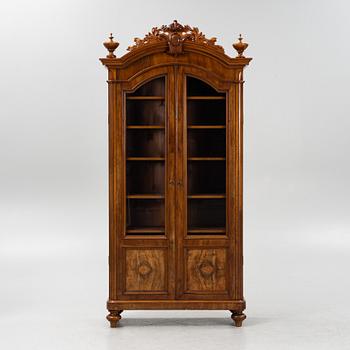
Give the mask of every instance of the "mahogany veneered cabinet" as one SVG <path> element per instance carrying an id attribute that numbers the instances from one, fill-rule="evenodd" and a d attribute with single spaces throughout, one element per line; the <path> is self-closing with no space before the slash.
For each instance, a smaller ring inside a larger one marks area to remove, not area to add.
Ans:
<path id="1" fill-rule="evenodd" d="M 242 143 L 243 111 L 243 69 L 252 60 L 242 55 L 248 45 L 240 38 L 234 46 L 238 53 L 238 57 L 230 58 L 213 38 L 209 39 L 195 27 L 185 26 L 175 21 L 167 27 L 155 28 L 142 39 L 135 38 L 135 44 L 127 49 L 131 51 L 118 59 L 113 53 L 118 45 L 112 38 L 104 44 L 110 53 L 100 61 L 108 68 L 109 140 L 109 299 L 107 303 L 109 324 L 114 328 L 120 319 L 122 310 L 143 309 L 226 309 L 232 311 L 232 318 L 236 326 L 241 326 L 244 319 L 242 233 Z"/>

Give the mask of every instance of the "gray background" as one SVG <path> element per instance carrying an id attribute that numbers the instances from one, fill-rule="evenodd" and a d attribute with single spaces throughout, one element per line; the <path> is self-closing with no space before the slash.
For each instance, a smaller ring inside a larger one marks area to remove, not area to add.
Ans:
<path id="1" fill-rule="evenodd" d="M 175 1 L 96 1 L 57 0 L 28 1 L 0 2 L 0 281 L 0 348 L 5 349 L 133 349 L 195 348 L 208 349 L 350 349 L 349 306 L 349 194 L 349 117 L 350 103 L 348 81 L 350 76 L 349 1 Z M 254 58 L 245 75 L 245 290 L 248 317 L 242 329 L 232 328 L 228 311 L 204 312 L 125 312 L 121 328 L 110 330 L 105 320 L 107 289 L 107 72 L 97 59 L 106 55 L 102 44 L 111 30 L 120 44 L 116 55 L 121 56 L 135 36 L 143 36 L 151 27 L 169 23 L 176 18 L 182 23 L 197 26 L 208 36 L 216 36 L 229 55 L 234 55 L 232 44 L 241 32 L 250 45 L 246 55 Z"/>

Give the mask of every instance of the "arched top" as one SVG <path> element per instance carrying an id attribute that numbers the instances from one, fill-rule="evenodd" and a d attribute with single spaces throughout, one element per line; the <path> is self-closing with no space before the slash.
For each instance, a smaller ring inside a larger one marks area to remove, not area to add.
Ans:
<path id="1" fill-rule="evenodd" d="M 212 85 L 205 81 L 199 78 L 192 75 L 186 74 L 187 78 L 186 80 L 187 82 L 187 95 L 190 96 L 194 96 L 198 95 L 203 96 L 215 96 L 220 97 L 220 96 L 224 97 L 226 93 L 222 93 L 216 90 Z"/>
<path id="2" fill-rule="evenodd" d="M 164 75 L 160 76 L 159 76 L 139 82 L 137 86 L 129 93 L 132 93 L 132 96 L 155 96 L 164 97 L 165 95 L 165 82 Z"/>
<path id="3" fill-rule="evenodd" d="M 224 53 L 223 47 L 216 44 L 216 37 L 206 38 L 205 34 L 199 31 L 198 27 L 192 27 L 188 25 L 182 25 L 175 20 L 169 25 L 163 25 L 159 28 L 154 26 L 152 29 L 143 39 L 137 38 L 134 39 L 134 45 L 128 47 L 128 51 L 130 51 L 141 48 L 146 45 L 161 42 L 166 42 L 168 46 L 168 53 L 170 54 L 177 55 L 183 53 L 183 43 L 187 41 L 200 44 L 207 45 L 217 50 L 222 53 Z"/>

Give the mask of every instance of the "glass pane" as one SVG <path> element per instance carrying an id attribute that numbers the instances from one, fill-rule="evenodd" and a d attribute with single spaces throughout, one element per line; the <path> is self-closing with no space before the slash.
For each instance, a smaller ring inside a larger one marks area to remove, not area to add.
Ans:
<path id="1" fill-rule="evenodd" d="M 225 157 L 226 151 L 226 146 L 225 129 L 188 129 L 188 157 Z"/>
<path id="2" fill-rule="evenodd" d="M 145 83 L 134 92 L 126 95 L 127 106 L 126 111 L 126 122 L 127 126 L 126 135 L 126 235 L 165 235 L 165 229 L 165 151 L 166 147 L 165 140 L 166 136 L 165 123 L 165 78 L 161 77 Z"/>
<path id="3" fill-rule="evenodd" d="M 164 77 L 160 77 L 155 79 L 154 79 L 144 84 L 135 91 L 132 95 L 133 96 L 160 96 L 164 97 L 165 95 L 165 90 Z"/>
<path id="4" fill-rule="evenodd" d="M 126 165 L 126 179 L 127 195 L 144 194 L 159 194 L 163 195 L 165 191 L 165 180 L 164 161 L 128 161 Z"/>
<path id="5" fill-rule="evenodd" d="M 127 129 L 127 157 L 164 157 L 165 151 L 164 130 L 154 129 Z"/>
<path id="6" fill-rule="evenodd" d="M 199 96 L 197 95 L 204 96 L 221 96 L 225 97 L 225 93 L 222 93 L 218 92 L 212 87 L 199 79 L 188 77 L 187 80 L 187 95 L 190 96 Z"/>
<path id="7" fill-rule="evenodd" d="M 146 230 L 152 228 L 164 228 L 165 219 L 164 214 L 164 201 L 156 199 L 127 199 L 128 208 L 127 213 L 127 229 L 144 228 Z"/>
<path id="8" fill-rule="evenodd" d="M 187 192 L 188 198 L 187 203 L 188 235 L 224 235 L 226 224 L 226 97 L 225 93 L 220 93 L 204 82 L 191 77 L 187 77 L 187 153 L 188 157 L 187 168 Z"/>
<path id="9" fill-rule="evenodd" d="M 189 229 L 208 228 L 224 228 L 226 220 L 225 199 L 188 199 L 188 211 Z"/>
<path id="10" fill-rule="evenodd" d="M 199 194 L 225 194 L 226 190 L 226 165 L 224 161 L 188 161 L 188 195 Z"/>
<path id="11" fill-rule="evenodd" d="M 127 100 L 127 125 L 164 125 L 165 105 L 165 101 L 161 99 L 153 100 L 146 100 Z"/>
<path id="12" fill-rule="evenodd" d="M 187 100 L 187 115 L 188 125 L 225 125 L 226 121 L 226 105 L 225 100 Z"/>

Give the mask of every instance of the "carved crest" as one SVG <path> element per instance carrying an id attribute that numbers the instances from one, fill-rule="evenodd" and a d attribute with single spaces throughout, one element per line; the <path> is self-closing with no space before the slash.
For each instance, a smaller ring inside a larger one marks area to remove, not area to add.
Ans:
<path id="1" fill-rule="evenodd" d="M 134 39 L 135 45 L 129 46 L 127 50 L 131 51 L 145 45 L 164 41 L 168 43 L 169 53 L 176 55 L 182 53 L 183 46 L 183 42 L 188 41 L 208 45 L 224 53 L 224 48 L 216 44 L 216 37 L 209 38 L 211 39 L 206 38 L 204 34 L 196 27 L 191 27 L 188 25 L 182 25 L 175 20 L 169 25 L 164 25 L 159 28 L 155 26 L 143 39 L 137 38 Z"/>

